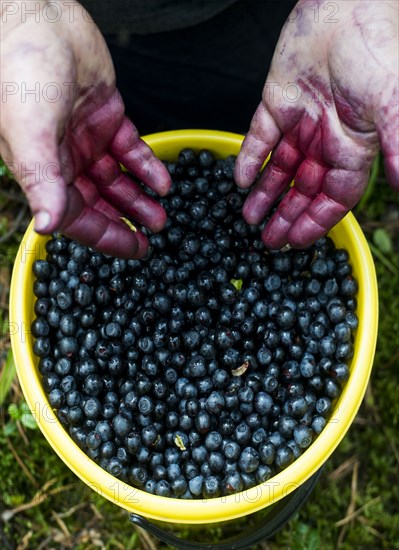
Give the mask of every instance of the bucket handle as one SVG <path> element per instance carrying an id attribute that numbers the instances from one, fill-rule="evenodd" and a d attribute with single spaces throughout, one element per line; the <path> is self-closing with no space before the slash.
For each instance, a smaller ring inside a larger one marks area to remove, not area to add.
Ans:
<path id="1" fill-rule="evenodd" d="M 316 473 L 297 489 L 284 498 L 277 502 L 272 508 L 268 516 L 261 519 L 257 525 L 238 535 L 231 537 L 220 543 L 211 543 L 191 542 L 179 538 L 155 525 L 143 517 L 137 514 L 130 514 L 130 521 L 144 529 L 165 543 L 170 545 L 178 550 L 243 550 L 252 546 L 272 536 L 284 526 L 284 525 L 292 516 L 306 501 L 310 495 L 321 474 L 323 466 Z"/>

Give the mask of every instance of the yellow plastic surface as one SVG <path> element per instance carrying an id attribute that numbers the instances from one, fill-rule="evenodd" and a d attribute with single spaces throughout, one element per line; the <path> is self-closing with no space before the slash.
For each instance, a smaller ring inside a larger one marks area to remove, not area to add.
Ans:
<path id="1" fill-rule="evenodd" d="M 371 371 L 376 344 L 378 321 L 378 300 L 376 276 L 373 261 L 365 237 L 352 214 L 348 214 L 330 233 L 337 246 L 348 249 L 354 274 L 359 283 L 358 306 L 359 325 L 355 340 L 355 351 L 350 370 L 350 377 L 327 425 L 315 442 L 291 465 L 269 481 L 235 495 L 205 500 L 184 500 L 155 496 L 134 488 L 116 479 L 93 462 L 72 440 L 57 419 L 42 388 L 36 358 L 33 353 L 30 325 L 34 317 L 33 309 L 34 305 L 32 264 L 37 259 L 45 257 L 45 245 L 47 238 L 36 234 L 31 223 L 22 240 L 14 265 L 11 288 L 10 313 L 11 340 L 18 376 L 28 404 L 45 437 L 59 456 L 86 484 L 109 500 L 129 511 L 154 519 L 174 523 L 200 524 L 229 520 L 255 512 L 276 502 L 298 487 L 317 471 L 333 452 L 348 430 L 357 412 L 363 398 Z M 238 154 L 243 136 L 229 133 L 201 130 L 182 130 L 150 135 L 144 139 L 161 159 L 174 160 L 182 148 L 191 146 L 195 149 L 208 148 L 220 158 L 233 154 Z"/>

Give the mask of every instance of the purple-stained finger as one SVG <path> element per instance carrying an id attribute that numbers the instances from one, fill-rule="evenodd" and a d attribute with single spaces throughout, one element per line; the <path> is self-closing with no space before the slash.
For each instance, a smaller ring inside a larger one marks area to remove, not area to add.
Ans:
<path id="1" fill-rule="evenodd" d="M 306 248 L 323 236 L 348 213 L 349 208 L 337 202 L 323 193 L 321 193 L 314 199 L 309 207 L 296 221 L 289 232 L 287 242 L 295 248 Z"/>
<path id="2" fill-rule="evenodd" d="M 109 154 L 105 154 L 100 160 L 92 164 L 86 173 L 96 186 L 101 196 L 118 209 L 122 213 L 136 222 L 147 227 L 152 231 L 156 232 L 161 230 L 165 225 L 167 217 L 166 213 L 162 206 L 153 198 L 147 195 L 140 186 L 127 175 L 121 171 L 118 163 Z"/>
<path id="3" fill-rule="evenodd" d="M 295 222 L 310 205 L 317 194 L 321 191 L 325 177 L 329 170 L 328 168 L 311 159 L 305 159 L 298 168 L 295 178 L 295 184 L 287 193 L 280 203 L 276 211 L 262 232 L 262 238 L 269 248 L 279 249 L 288 243 L 288 235 Z"/>
<path id="4" fill-rule="evenodd" d="M 100 252 L 123 258 L 141 258 L 145 256 L 148 250 L 148 240 L 140 231 L 134 232 L 121 222 L 115 221 L 109 218 L 102 212 L 86 204 L 79 190 L 74 186 L 68 186 L 68 207 L 60 228 L 65 235 L 87 246 L 93 247 Z"/>
<path id="5" fill-rule="evenodd" d="M 269 161 L 260 176 L 259 180 L 249 194 L 243 206 L 243 218 L 250 224 L 258 224 L 268 212 L 278 198 L 290 184 L 303 157 L 299 150 L 292 146 L 287 141 L 282 140 L 273 152 Z"/>
<path id="6" fill-rule="evenodd" d="M 313 198 L 302 193 L 293 186 L 285 196 L 280 203 L 277 210 L 263 230 L 262 234 L 262 238 L 269 248 L 278 249 L 283 247 L 288 241 L 288 234 L 294 223 L 299 217 L 311 204 Z"/>
<path id="7" fill-rule="evenodd" d="M 274 119 L 268 110 L 264 103 L 260 103 L 252 119 L 249 131 L 243 142 L 241 149 L 235 164 L 235 180 L 238 186 L 242 188 L 247 188 L 252 184 L 268 155 L 281 138 L 281 132 Z"/>
<path id="8" fill-rule="evenodd" d="M 84 175 L 81 175 L 75 179 L 74 186 L 78 189 L 84 200 L 85 204 L 92 208 L 101 212 L 110 219 L 118 223 L 121 223 L 122 212 L 112 205 L 101 196 L 96 186 L 88 176 Z"/>
<path id="9" fill-rule="evenodd" d="M 309 197 L 315 197 L 322 189 L 325 177 L 329 172 L 330 168 L 310 158 L 306 158 L 301 164 L 298 169 L 295 176 L 295 188 L 301 193 Z"/>
<path id="10" fill-rule="evenodd" d="M 111 154 L 129 170 L 132 174 L 157 193 L 162 196 L 166 195 L 170 191 L 171 179 L 166 167 L 155 155 L 151 149 L 139 136 L 137 130 L 131 121 L 125 118 L 114 136 L 108 148 Z"/>
<path id="11" fill-rule="evenodd" d="M 268 223 L 265 227 L 262 232 L 262 239 L 267 248 L 272 249 L 280 249 L 287 244 L 288 240 L 288 234 L 292 226 L 292 224 L 286 220 L 279 214 L 275 214 Z"/>

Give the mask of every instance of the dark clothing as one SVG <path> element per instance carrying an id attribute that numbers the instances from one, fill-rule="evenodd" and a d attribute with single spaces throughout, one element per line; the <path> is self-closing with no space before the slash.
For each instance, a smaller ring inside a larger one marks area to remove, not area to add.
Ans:
<path id="1" fill-rule="evenodd" d="M 82 5 L 86 8 L 104 34 L 115 33 L 122 31 L 137 34 L 149 34 L 185 28 L 202 22 L 211 18 L 238 0 L 104 0 L 81 0 Z"/>
<path id="2" fill-rule="evenodd" d="M 144 19 L 148 22 L 151 7 L 175 5 L 176 15 L 173 25 L 180 27 L 184 20 L 188 26 L 169 31 L 171 20 L 165 20 L 166 28 L 154 34 L 126 34 L 123 42 L 120 34 L 105 35 L 115 66 L 118 86 L 126 105 L 126 110 L 141 134 L 169 129 L 188 128 L 202 128 L 241 132 L 246 132 L 253 114 L 261 99 L 262 91 L 281 29 L 290 12 L 295 4 L 295 0 L 250 0 L 197 2 L 193 0 L 162 1 L 126 0 L 125 4 L 136 6 L 140 3 L 146 6 L 147 14 Z M 193 8 L 195 20 L 200 5 L 204 8 L 202 16 L 206 14 L 205 5 L 209 8 L 224 7 L 221 12 L 194 25 L 182 7 Z M 110 1 L 107 5 L 111 11 L 118 2 Z M 136 29 L 139 24 L 137 20 L 130 30 Z M 122 17 L 121 24 L 128 19 L 127 15 Z M 161 21 L 153 12 L 154 20 Z"/>

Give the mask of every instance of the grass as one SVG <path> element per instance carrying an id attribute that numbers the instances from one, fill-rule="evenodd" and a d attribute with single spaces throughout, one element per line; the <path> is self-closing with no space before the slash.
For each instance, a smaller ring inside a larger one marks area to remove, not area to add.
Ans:
<path id="1" fill-rule="evenodd" d="M 322 476 L 309 500 L 285 527 L 272 538 L 257 545 L 258 550 L 286 548 L 296 550 L 336 549 L 399 549 L 399 409 L 398 405 L 399 369 L 399 197 L 390 190 L 383 178 L 380 158 L 373 171 L 368 193 L 355 212 L 370 243 L 376 264 L 380 299 L 380 324 L 375 362 L 369 386 L 361 409 L 346 436 L 326 465 Z M 8 336 L 8 290 L 13 259 L 28 219 L 25 203 L 15 184 L 7 175 L 0 176 L 0 469 L 0 547 L 6 550 L 44 549 L 59 550 L 123 549 L 164 550 L 168 547 L 129 522 L 126 512 L 94 493 L 69 470 L 52 450 L 26 411 L 23 396 L 16 377 Z M 186 527 L 176 527 L 175 533 L 187 539 L 215 542 L 251 526 L 255 518 L 242 518 L 223 528 L 217 524 L 198 530 Z"/>

